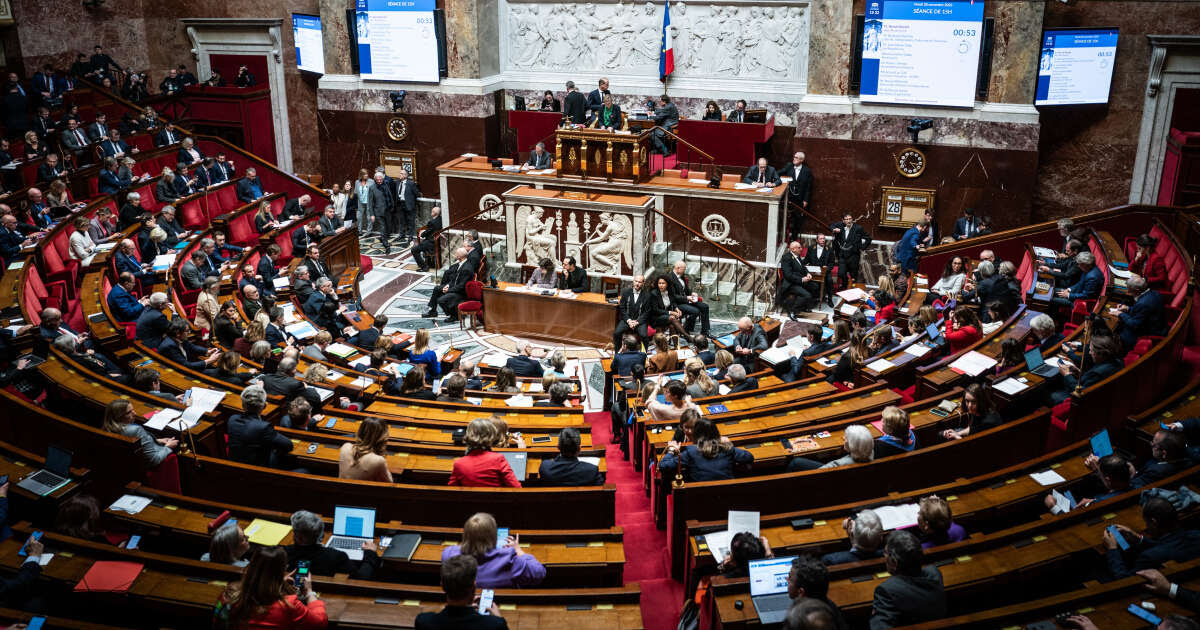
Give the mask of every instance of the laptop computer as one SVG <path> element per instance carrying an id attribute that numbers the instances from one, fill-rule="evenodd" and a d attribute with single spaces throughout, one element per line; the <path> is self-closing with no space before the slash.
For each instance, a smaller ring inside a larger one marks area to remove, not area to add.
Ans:
<path id="1" fill-rule="evenodd" d="M 374 540 L 375 509 L 343 506 L 335 506 L 333 534 L 325 545 L 345 552 L 351 560 L 361 561 L 363 557 L 362 543 Z"/>
<path id="2" fill-rule="evenodd" d="M 506 459 L 516 478 L 521 481 L 525 481 L 527 472 L 527 454 L 523 452 L 503 452 L 502 454 Z"/>
<path id="3" fill-rule="evenodd" d="M 1047 378 L 1054 376 L 1059 372 L 1056 366 L 1045 363 L 1040 348 L 1035 347 L 1023 353 L 1027 368 L 1031 373 Z"/>
<path id="4" fill-rule="evenodd" d="M 70 465 L 73 453 L 54 445 L 48 445 L 44 468 L 26 477 L 16 485 L 38 496 L 45 496 L 50 494 L 70 482 Z"/>
<path id="5" fill-rule="evenodd" d="M 788 578 L 795 556 L 785 557 L 751 561 L 749 565 L 749 576 L 751 596 L 761 624 L 782 623 L 792 602 L 788 594 Z"/>

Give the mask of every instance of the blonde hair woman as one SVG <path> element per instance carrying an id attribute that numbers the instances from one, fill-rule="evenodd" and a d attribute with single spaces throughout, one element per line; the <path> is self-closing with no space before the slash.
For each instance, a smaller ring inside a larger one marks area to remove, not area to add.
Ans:
<path id="1" fill-rule="evenodd" d="M 695 357 L 687 359 L 684 365 L 686 390 L 688 395 L 694 398 L 699 398 L 718 394 L 718 385 L 708 373 L 702 361 Z"/>
<path id="2" fill-rule="evenodd" d="M 714 364 L 718 371 L 714 379 L 719 381 L 725 379 L 728 367 L 734 363 L 734 356 L 728 351 L 723 349 L 717 351 L 715 355 Z"/>
<path id="3" fill-rule="evenodd" d="M 441 374 L 440 362 L 435 351 L 429 347 L 430 341 L 430 335 L 427 328 L 418 328 L 415 333 L 413 345 L 410 352 L 409 361 L 414 364 L 426 365 L 426 378 L 429 382 Z"/>
<path id="4" fill-rule="evenodd" d="M 276 218 L 272 212 L 271 208 L 271 204 L 269 200 L 262 200 L 254 216 L 254 223 L 257 232 L 261 234 L 268 232 L 272 228 L 276 226 Z"/>
<path id="5" fill-rule="evenodd" d="M 466 430 L 464 440 L 467 447 L 466 455 L 454 461 L 449 483 L 452 486 L 485 487 L 521 487 L 521 482 L 516 478 L 504 455 L 490 451 L 498 438 L 499 433 L 494 423 L 487 418 L 478 418 L 471 421 Z"/>
<path id="6" fill-rule="evenodd" d="M 194 323 L 196 327 L 210 331 L 214 330 L 214 322 L 220 311 L 220 304 L 218 299 L 220 291 L 220 278 L 216 276 L 209 276 L 204 279 L 202 291 L 198 294 L 196 304 L 196 313 L 194 319 Z"/>
<path id="7" fill-rule="evenodd" d="M 388 427 L 383 420 L 369 416 L 361 421 L 358 428 L 355 442 L 344 443 L 339 452 L 339 478 L 393 483 L 393 478 L 386 461 L 386 447 L 388 439 Z"/>

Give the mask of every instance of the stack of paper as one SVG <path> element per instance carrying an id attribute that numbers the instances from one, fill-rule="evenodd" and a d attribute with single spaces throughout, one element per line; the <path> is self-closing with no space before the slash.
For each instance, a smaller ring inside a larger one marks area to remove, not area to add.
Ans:
<path id="1" fill-rule="evenodd" d="M 325 349 L 326 353 L 331 354 L 340 358 L 345 359 L 357 352 L 357 349 L 347 345 L 335 342 L 328 345 Z"/>
<path id="2" fill-rule="evenodd" d="M 771 365 L 776 365 L 782 362 L 789 360 L 791 356 L 791 349 L 786 346 L 774 346 L 762 352 L 758 357 Z"/>
<path id="3" fill-rule="evenodd" d="M 917 357 L 925 356 L 931 349 L 927 346 L 919 344 L 912 344 L 905 348 L 904 353 Z"/>
<path id="4" fill-rule="evenodd" d="M 168 253 L 156 256 L 152 263 L 152 267 L 154 271 L 164 271 L 170 268 L 176 259 L 176 253 Z"/>
<path id="5" fill-rule="evenodd" d="M 1010 377 L 1005 379 L 994 385 L 995 389 L 1009 395 L 1014 395 L 1028 387 L 1026 384 Z"/>
<path id="6" fill-rule="evenodd" d="M 885 506 L 872 509 L 880 519 L 884 530 L 889 530 L 910 527 L 916 525 L 918 521 L 919 504 L 914 503 L 895 506 Z"/>
<path id="7" fill-rule="evenodd" d="M 1030 474 L 1029 476 L 1043 486 L 1049 486 L 1067 482 L 1066 479 L 1053 470 L 1047 470 Z"/>
<path id="8" fill-rule="evenodd" d="M 851 316 L 859 310 L 856 306 L 848 303 L 843 303 L 839 308 L 839 312 L 847 316 Z"/>
<path id="9" fill-rule="evenodd" d="M 134 495 L 125 494 L 109 506 L 109 510 L 122 511 L 132 515 L 135 515 L 139 513 L 152 502 L 152 498 Z"/>
<path id="10" fill-rule="evenodd" d="M 166 408 L 159 411 L 150 417 L 144 425 L 147 429 L 158 430 L 163 430 L 171 420 L 178 418 L 183 413 L 175 409 Z"/>
<path id="11" fill-rule="evenodd" d="M 890 368 L 894 367 L 894 364 L 886 359 L 881 358 L 866 365 L 866 368 L 878 372 L 883 372 Z"/>
<path id="12" fill-rule="evenodd" d="M 970 376 L 976 376 L 996 365 L 997 361 L 995 359 L 982 354 L 976 351 L 970 351 L 949 365 L 951 369 L 963 374 Z"/>
<path id="13" fill-rule="evenodd" d="M 287 288 L 290 284 L 290 279 L 286 276 L 279 276 L 272 280 L 274 288 L 279 289 Z"/>
<path id="14" fill-rule="evenodd" d="M 362 377 L 355 378 L 351 385 L 355 387 L 364 389 L 368 387 L 376 382 L 375 380 L 369 377 Z"/>
<path id="15" fill-rule="evenodd" d="M 749 184 L 738 182 L 734 184 L 734 188 L 740 190 L 756 188 L 753 184 Z"/>
<path id="16" fill-rule="evenodd" d="M 299 339 L 304 339 L 316 336 L 317 330 L 313 327 L 311 323 L 306 320 L 297 323 L 285 326 L 285 331 L 289 334 Z"/>
<path id="17" fill-rule="evenodd" d="M 866 292 L 859 288 L 855 287 L 850 289 L 844 290 L 836 293 L 837 296 L 847 301 L 856 301 L 866 299 L 867 295 Z"/>
<path id="18" fill-rule="evenodd" d="M 190 407 L 200 410 L 201 414 L 209 412 L 215 409 L 224 399 L 228 392 L 197 387 L 193 387 L 189 389 L 191 396 Z"/>

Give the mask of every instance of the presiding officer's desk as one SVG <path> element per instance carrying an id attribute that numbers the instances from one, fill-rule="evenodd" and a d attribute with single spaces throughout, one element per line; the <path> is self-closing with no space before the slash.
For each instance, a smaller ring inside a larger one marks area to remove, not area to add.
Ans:
<path id="1" fill-rule="evenodd" d="M 616 305 L 608 303 L 601 293 L 579 293 L 570 298 L 542 295 L 535 290 L 525 291 L 523 285 L 512 283 L 501 283 L 497 289 L 484 288 L 484 299 L 487 331 L 559 341 L 601 346 L 611 342 L 616 322 Z"/>

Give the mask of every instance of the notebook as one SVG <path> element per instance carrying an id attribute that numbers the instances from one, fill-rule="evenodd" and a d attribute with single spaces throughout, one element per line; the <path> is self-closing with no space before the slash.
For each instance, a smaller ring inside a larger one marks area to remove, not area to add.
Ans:
<path id="1" fill-rule="evenodd" d="M 396 559 L 401 559 L 409 562 L 421 542 L 422 538 L 420 534 L 396 534 L 391 537 L 391 541 L 383 554 L 383 558 Z"/>

